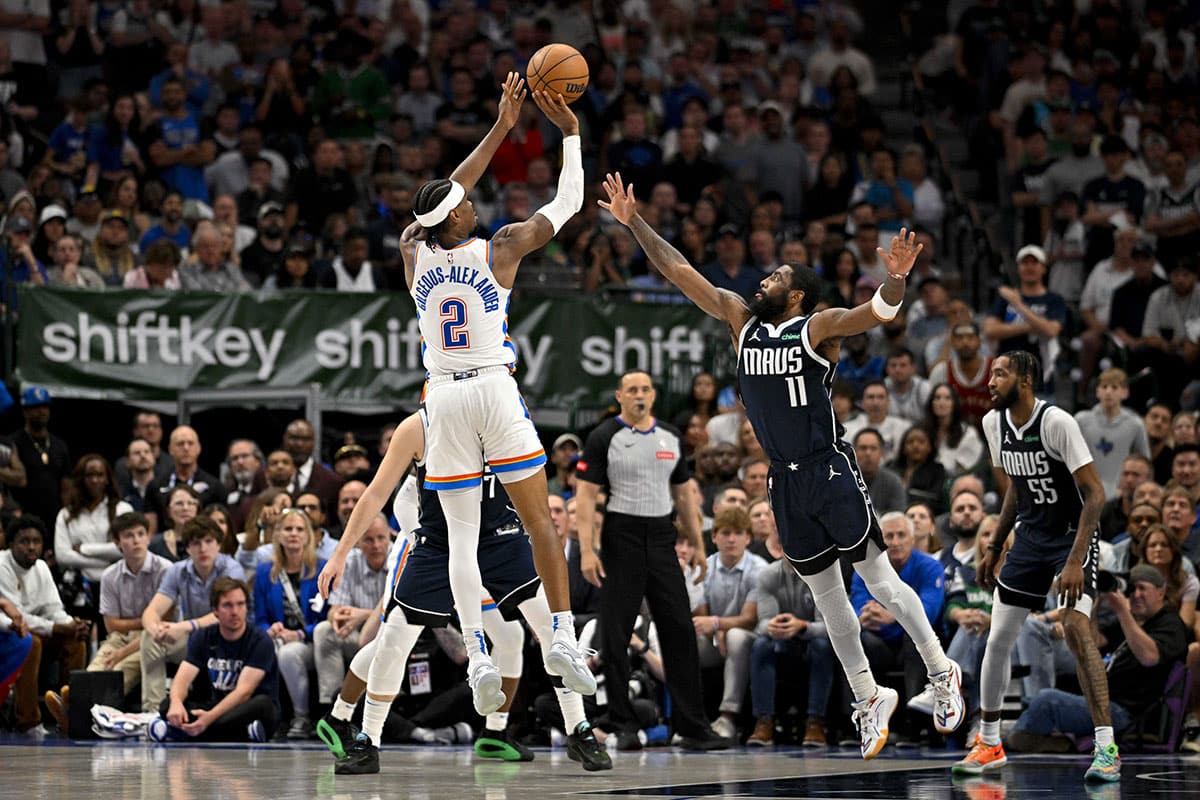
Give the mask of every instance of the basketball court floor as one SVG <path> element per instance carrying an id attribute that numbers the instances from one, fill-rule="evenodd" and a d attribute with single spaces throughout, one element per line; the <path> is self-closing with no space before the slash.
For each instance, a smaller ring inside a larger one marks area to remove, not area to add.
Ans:
<path id="1" fill-rule="evenodd" d="M 133 798 L 137 800 L 259 800 L 266 798 L 457 800 L 620 799 L 682 800 L 692 798 L 871 800 L 902 798 L 917 800 L 1192 800 L 1200 797 L 1200 756 L 1126 756 L 1121 783 L 1086 787 L 1081 778 L 1089 760 L 1081 756 L 1015 756 L 1002 771 L 982 779 L 953 779 L 948 768 L 959 753 L 887 750 L 873 762 L 863 762 L 854 751 L 783 748 L 696 754 L 666 749 L 614 754 L 613 771 L 587 774 L 560 749 L 538 749 L 533 763 L 513 764 L 476 759 L 468 747 L 387 747 L 382 753 L 382 773 L 364 776 L 335 776 L 328 751 L 318 745 L 196 746 L 109 742 L 79 743 L 51 740 L 35 746 L 8 741 L 0 743 L 0 799 Z"/>

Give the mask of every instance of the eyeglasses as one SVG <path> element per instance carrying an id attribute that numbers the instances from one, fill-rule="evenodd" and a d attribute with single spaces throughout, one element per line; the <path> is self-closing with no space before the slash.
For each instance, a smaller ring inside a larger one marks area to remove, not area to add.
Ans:
<path id="1" fill-rule="evenodd" d="M 320 504 L 313 503 L 315 504 L 303 504 L 295 506 L 295 508 L 305 511 L 320 510 L 321 508 Z"/>
<path id="2" fill-rule="evenodd" d="M 175 500 L 168 504 L 172 507 L 182 508 L 193 507 L 199 507 L 199 502 L 189 499 L 185 499 L 183 500 Z"/>

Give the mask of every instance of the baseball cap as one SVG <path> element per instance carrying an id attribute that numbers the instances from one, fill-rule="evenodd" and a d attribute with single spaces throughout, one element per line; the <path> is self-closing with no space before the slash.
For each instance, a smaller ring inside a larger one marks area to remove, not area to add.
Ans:
<path id="1" fill-rule="evenodd" d="M 725 236 L 731 236 L 736 238 L 740 238 L 741 232 L 737 225 L 730 223 L 724 223 L 718 230 L 718 238 Z"/>
<path id="2" fill-rule="evenodd" d="M 56 204 L 52 204 L 45 207 L 40 213 L 38 225 L 41 226 L 53 219 L 59 219 L 66 220 L 68 215 L 63 207 Z"/>
<path id="3" fill-rule="evenodd" d="M 271 213 L 284 214 L 284 209 L 278 202 L 270 201 L 263 204 L 259 209 L 257 213 L 257 220 L 261 221 Z"/>
<path id="4" fill-rule="evenodd" d="M 759 104 L 757 110 L 760 115 L 764 114 L 769 111 L 774 111 L 779 114 L 784 120 L 788 120 L 788 115 L 781 104 L 772 100 L 768 100 Z"/>
<path id="5" fill-rule="evenodd" d="M 25 408 L 49 405 L 51 401 L 51 395 L 45 387 L 38 385 L 30 385 L 24 389 L 21 395 L 21 406 Z"/>
<path id="6" fill-rule="evenodd" d="M 286 250 L 286 255 L 299 254 L 306 256 L 311 256 L 314 250 L 313 246 L 312 237 L 305 232 L 301 231 L 294 234 L 289 241 Z"/>
<path id="7" fill-rule="evenodd" d="M 369 456 L 365 447 L 357 443 L 344 445 L 337 450 L 334 456 L 334 463 L 344 458 L 355 455 L 361 456 L 365 458 Z"/>
<path id="8" fill-rule="evenodd" d="M 1129 575 L 1131 583 L 1144 582 L 1149 583 L 1154 586 L 1160 588 L 1165 587 L 1165 578 L 1158 569 L 1148 564 L 1140 564 L 1132 568 Z"/>
<path id="9" fill-rule="evenodd" d="M 31 233 L 33 228 L 30 220 L 23 216 L 19 215 L 11 215 L 7 220 L 5 224 L 5 231 L 12 233 Z"/>
<path id="10" fill-rule="evenodd" d="M 127 223 L 127 219 L 124 213 L 118 209 L 107 209 L 101 216 L 101 225 L 112 220 L 119 220 Z"/>
<path id="11" fill-rule="evenodd" d="M 581 450 L 583 445 L 580 437 L 572 433 L 563 433 L 554 440 L 552 450 L 556 450 L 565 444 L 572 443 L 577 449 Z"/>
<path id="12" fill-rule="evenodd" d="M 1046 265 L 1047 261 L 1046 254 L 1042 248 L 1036 245 L 1026 245 L 1018 251 L 1016 258 L 1017 264 L 1028 256 L 1032 256 L 1041 263 Z"/>
<path id="13" fill-rule="evenodd" d="M 1139 241 L 1132 249 L 1132 255 L 1135 257 L 1146 257 L 1153 258 L 1155 254 L 1154 248 L 1150 243 L 1143 241 Z"/>

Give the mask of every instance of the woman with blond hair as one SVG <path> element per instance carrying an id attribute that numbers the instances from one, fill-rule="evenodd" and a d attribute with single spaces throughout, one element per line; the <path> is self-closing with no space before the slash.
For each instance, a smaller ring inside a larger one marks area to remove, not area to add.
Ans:
<path id="1" fill-rule="evenodd" d="M 242 566 L 248 576 L 254 576 L 259 564 L 271 562 L 274 556 L 271 546 L 275 524 L 283 510 L 292 506 L 292 497 L 283 489 L 271 488 L 263 491 L 255 499 L 247 516 L 243 532 L 236 536 L 239 542 L 235 557 Z"/>
<path id="2" fill-rule="evenodd" d="M 271 637 L 275 644 L 280 673 L 292 702 L 294 715 L 286 737 L 290 739 L 311 739 L 314 731 L 310 718 L 309 673 L 315 666 L 312 638 L 314 629 L 327 615 L 323 601 L 313 602 L 319 596 L 317 577 L 326 562 L 316 557 L 314 528 L 308 516 L 300 509 L 286 508 L 278 514 L 274 525 L 271 562 L 259 563 L 255 574 L 254 593 L 257 626 Z"/>

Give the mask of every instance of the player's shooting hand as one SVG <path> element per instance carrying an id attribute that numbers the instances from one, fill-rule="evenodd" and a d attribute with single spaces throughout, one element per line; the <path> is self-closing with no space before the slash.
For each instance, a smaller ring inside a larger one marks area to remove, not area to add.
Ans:
<path id="1" fill-rule="evenodd" d="M 893 238 L 889 251 L 885 251 L 881 248 L 877 248 L 877 252 L 886 265 L 888 273 L 895 276 L 907 276 L 914 264 L 917 256 L 923 249 L 923 244 L 916 243 L 916 234 L 908 232 L 906 228 L 901 228 L 899 235 Z"/>
<path id="2" fill-rule="evenodd" d="M 609 201 L 598 200 L 600 207 L 608 211 L 622 224 L 629 225 L 637 209 L 637 204 L 634 195 L 632 182 L 627 188 L 624 185 L 619 172 L 615 174 L 610 173 L 606 175 L 604 186 Z"/>
<path id="3" fill-rule="evenodd" d="M 596 587 L 600 587 L 603 579 L 606 575 L 600 559 L 596 553 L 585 549 L 581 551 L 580 569 L 582 574 L 587 581 Z"/>
<path id="4" fill-rule="evenodd" d="M 570 109 L 564 97 L 560 93 L 534 90 L 533 97 L 535 104 L 539 107 L 549 120 L 559 128 L 565 136 L 579 135 L 579 126 L 577 118 Z"/>
<path id="5" fill-rule="evenodd" d="M 1060 605 L 1073 608 L 1075 604 L 1083 594 L 1084 576 L 1082 564 L 1072 558 L 1068 558 L 1059 578 L 1058 595 Z"/>
<path id="6" fill-rule="evenodd" d="M 509 72 L 503 85 L 498 107 L 498 121 L 508 129 L 512 129 L 518 121 L 522 105 L 527 93 L 524 80 L 515 72 Z"/>
<path id="7" fill-rule="evenodd" d="M 991 591 L 995 588 L 995 573 L 999 555 L 986 547 L 977 566 L 977 582 L 981 588 Z"/>

